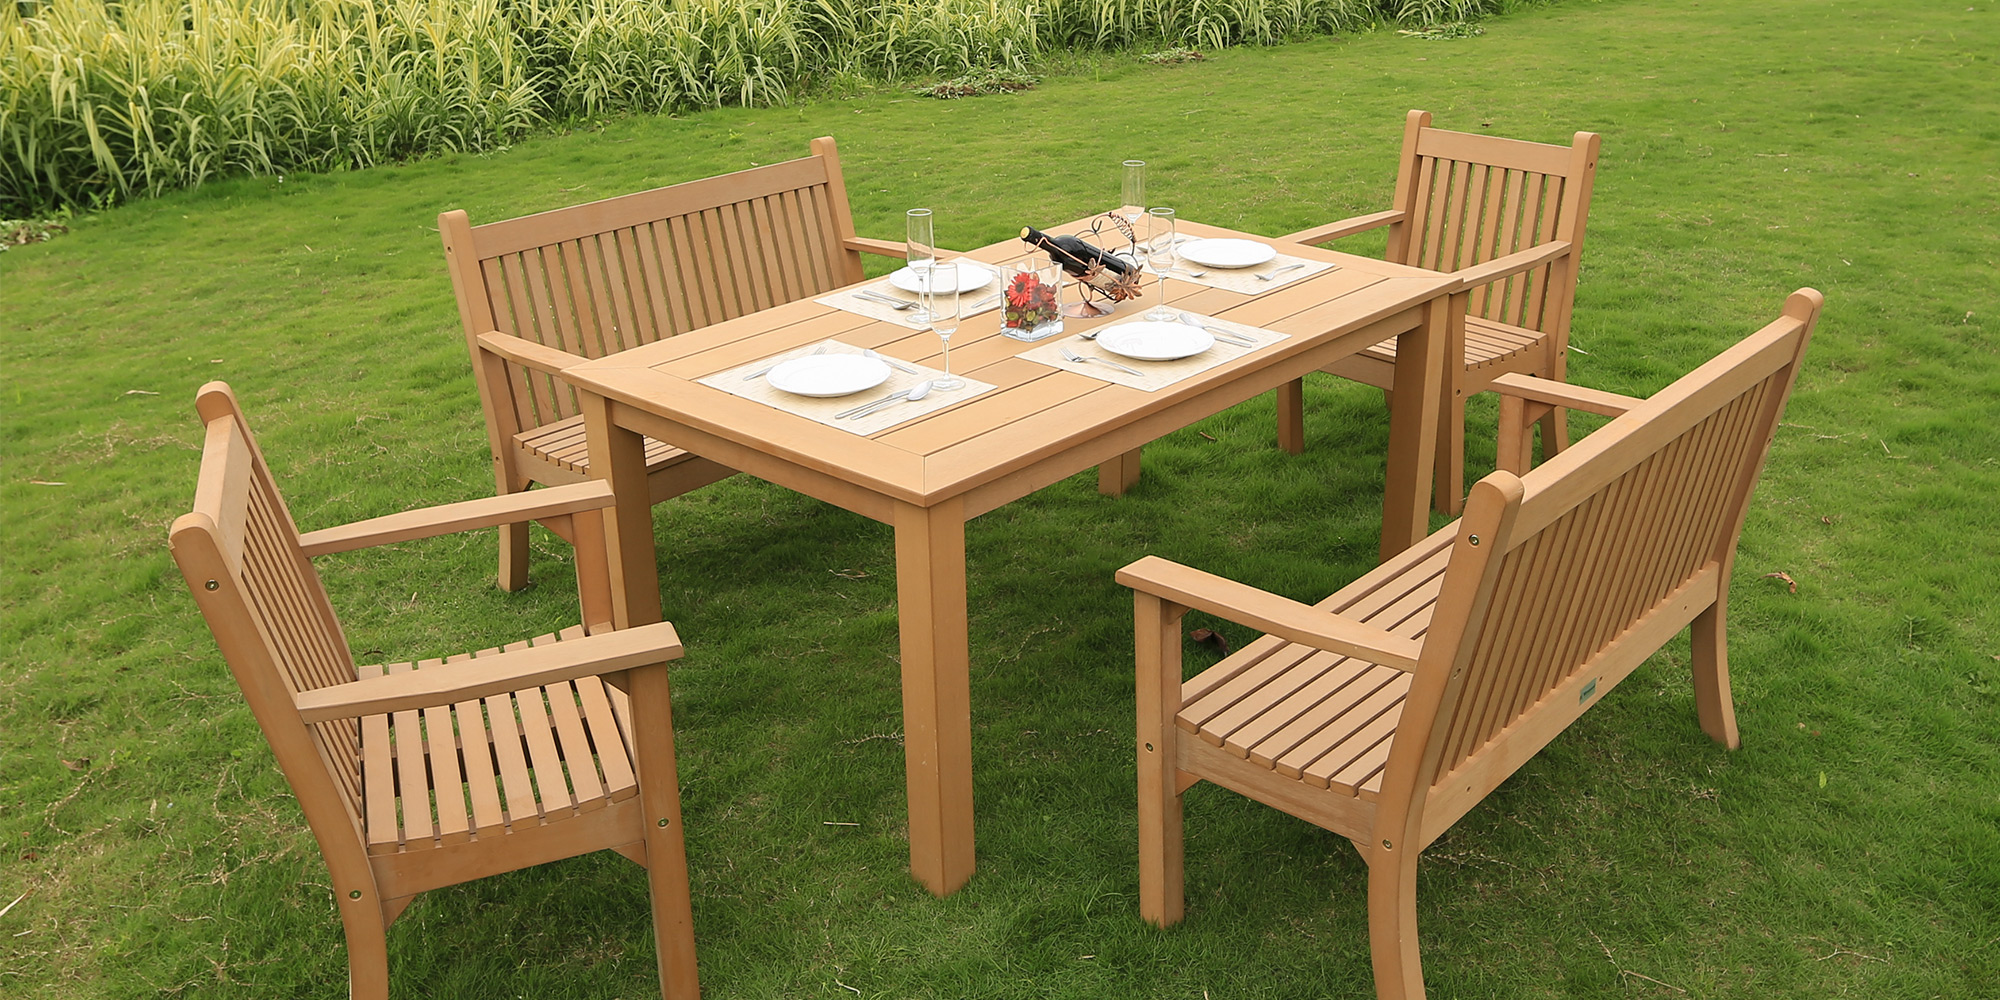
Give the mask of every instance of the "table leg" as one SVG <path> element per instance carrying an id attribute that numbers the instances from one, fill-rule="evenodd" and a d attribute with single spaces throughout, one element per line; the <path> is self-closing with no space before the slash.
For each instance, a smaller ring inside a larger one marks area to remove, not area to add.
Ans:
<path id="1" fill-rule="evenodd" d="M 895 536 L 911 866 L 914 877 L 935 895 L 949 895 L 971 876 L 974 864 L 969 665 L 963 504 L 955 498 L 930 508 L 899 504 L 894 521 Z"/>
<path id="2" fill-rule="evenodd" d="M 592 474 L 611 483 L 615 504 L 604 511 L 603 531 L 610 570 L 610 598 L 613 625 L 620 629 L 663 621 L 658 581 L 656 555 L 643 438 L 638 432 L 618 426 L 610 418 L 610 402 L 590 393 L 578 392 L 585 420 Z"/>
<path id="3" fill-rule="evenodd" d="M 1446 295 L 1427 302 L 1421 322 L 1397 338 L 1397 363 L 1394 368 L 1383 527 L 1380 555 L 1384 560 L 1423 539 L 1429 532 L 1429 513 L 1438 439 L 1442 385 L 1449 381 L 1444 353 L 1452 310 L 1462 307 L 1462 296 Z"/>
<path id="4" fill-rule="evenodd" d="M 1108 496 L 1120 496 L 1140 480 L 1142 449 L 1134 449 L 1098 466 L 1099 493 Z"/>

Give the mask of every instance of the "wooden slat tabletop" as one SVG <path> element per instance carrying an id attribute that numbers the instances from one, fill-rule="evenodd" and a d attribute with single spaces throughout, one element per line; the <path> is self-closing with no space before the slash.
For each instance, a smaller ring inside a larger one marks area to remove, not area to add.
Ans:
<path id="1" fill-rule="evenodd" d="M 1017 358 L 1032 346 L 999 335 L 997 310 L 969 318 L 952 340 L 952 370 L 1000 387 L 964 403 L 863 438 L 698 384 L 700 378 L 830 338 L 909 362 L 942 367 L 939 338 L 805 299 L 566 369 L 565 379 L 635 410 L 635 427 L 733 467 L 842 504 L 842 498 L 812 487 L 824 476 L 878 497 L 930 506 L 1165 415 L 1185 411 L 1194 399 L 1229 406 L 1229 387 L 1256 384 L 1260 392 L 1298 374 L 1382 339 L 1355 336 L 1379 321 L 1395 319 L 1448 290 L 1456 282 L 1420 270 L 1311 247 L 1286 245 L 1285 253 L 1339 265 L 1256 296 L 1170 281 L 1169 296 L 1174 307 L 1285 333 L 1290 338 L 1150 394 Z M 1150 277 L 1143 296 L 1106 318 L 1069 321 L 1065 336 L 1133 318 L 1156 301 Z M 1024 244 L 1011 240 L 969 252 L 971 258 L 999 265 L 1019 256 Z M 1182 231 L 1201 236 L 1245 236 L 1226 229 L 1184 221 Z M 1030 492 L 1044 477 L 1032 477 L 1017 493 Z"/>

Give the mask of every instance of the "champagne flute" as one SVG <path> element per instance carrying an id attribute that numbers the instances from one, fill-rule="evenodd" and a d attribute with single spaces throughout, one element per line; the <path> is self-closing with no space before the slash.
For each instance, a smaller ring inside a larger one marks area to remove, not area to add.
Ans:
<path id="1" fill-rule="evenodd" d="M 951 336 L 957 329 L 961 320 L 960 264 L 954 263 L 934 263 L 929 270 L 928 292 L 924 295 L 929 326 L 940 338 L 943 348 L 944 374 L 932 380 L 932 388 L 941 392 L 962 388 L 965 384 L 963 380 L 952 375 L 950 370 L 949 347 Z"/>
<path id="2" fill-rule="evenodd" d="M 1123 162 L 1122 204 L 1120 212 L 1128 221 L 1136 223 L 1143 217 L 1145 209 L 1145 160 L 1129 159 Z"/>
<path id="3" fill-rule="evenodd" d="M 936 260 L 933 211 L 927 208 L 916 208 L 906 212 L 906 261 L 919 289 L 919 302 L 909 318 L 922 322 L 929 319 L 925 298 L 929 287 L 930 275 Z"/>
<path id="4" fill-rule="evenodd" d="M 1158 322 L 1178 322 L 1178 313 L 1167 305 L 1166 298 L 1167 276 L 1175 264 L 1177 252 L 1175 211 L 1171 208 L 1155 207 L 1147 210 L 1144 240 L 1139 249 L 1142 264 L 1157 275 L 1159 302 L 1144 315 L 1146 319 Z"/>

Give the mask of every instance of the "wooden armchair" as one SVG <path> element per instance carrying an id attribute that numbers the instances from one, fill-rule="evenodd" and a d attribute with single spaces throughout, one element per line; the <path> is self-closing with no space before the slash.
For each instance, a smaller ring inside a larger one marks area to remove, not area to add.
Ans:
<path id="1" fill-rule="evenodd" d="M 1184 915 L 1182 793 L 1198 781 L 1211 780 L 1349 838 L 1367 861 L 1370 938 L 1378 998 L 1412 1000 L 1425 996 L 1415 927 L 1418 854 L 1683 627 L 1691 625 L 1694 699 L 1701 729 L 1731 749 L 1738 746 L 1726 653 L 1726 600 L 1735 548 L 1750 497 L 1823 300 L 1808 288 L 1791 295 L 1780 318 L 1644 402 L 1519 375 L 1495 380 L 1495 390 L 1622 415 L 1525 477 L 1497 470 L 1474 487 L 1465 516 L 1316 605 L 1306 605 L 1151 556 L 1122 569 L 1117 579 L 1136 590 L 1141 915 L 1166 926 Z M 1269 633 L 1184 684 L 1181 665 L 1181 618 L 1190 608 L 1209 612 Z"/>
<path id="2" fill-rule="evenodd" d="M 418 892 L 610 847 L 647 868 L 663 996 L 694 1000 L 698 995 L 666 664 L 683 653 L 674 629 L 667 622 L 618 632 L 596 625 L 445 659 L 357 667 L 309 556 L 496 524 L 526 516 L 561 521 L 595 520 L 611 500 L 608 484 L 590 482 L 538 491 L 526 497 L 499 497 L 399 514 L 300 536 L 228 385 L 216 382 L 201 389 L 197 407 L 208 429 L 193 511 L 175 520 L 169 537 L 173 554 L 302 809 L 327 865 L 348 945 L 351 997 L 378 1000 L 388 997 L 386 929 Z M 583 545 L 578 556 L 603 572 L 603 549 Z"/>
<path id="3" fill-rule="evenodd" d="M 461 209 L 440 214 L 439 226 L 486 419 L 497 491 L 502 495 L 590 478 L 590 462 L 582 419 L 573 392 L 558 376 L 563 368 L 862 280 L 861 250 L 901 258 L 904 244 L 856 237 L 834 139 L 822 136 L 804 158 L 475 227 Z M 650 495 L 656 503 L 728 476 L 733 471 L 662 442 L 647 440 Z M 528 523 L 523 520 L 501 526 L 498 584 L 510 592 L 528 584 Z"/>
<path id="4" fill-rule="evenodd" d="M 1573 299 L 1599 148 L 1598 134 L 1578 131 L 1568 147 L 1432 129 L 1428 111 L 1409 112 L 1392 209 L 1287 234 L 1279 239 L 1312 244 L 1388 226 L 1387 260 L 1464 277 L 1467 291 L 1457 297 L 1445 356 L 1463 358 L 1443 397 L 1435 480 L 1436 509 L 1457 514 L 1464 494 L 1464 403 L 1502 373 L 1520 373 L 1563 381 Z M 1396 343 L 1389 340 L 1325 370 L 1388 390 L 1392 386 Z M 1279 393 L 1279 440 L 1294 454 L 1303 448 L 1302 385 L 1296 381 Z M 1567 444 L 1565 413 L 1561 407 L 1549 409 L 1541 421 L 1544 457 L 1555 455 Z M 1502 466 L 1518 474 L 1527 468 Z"/>

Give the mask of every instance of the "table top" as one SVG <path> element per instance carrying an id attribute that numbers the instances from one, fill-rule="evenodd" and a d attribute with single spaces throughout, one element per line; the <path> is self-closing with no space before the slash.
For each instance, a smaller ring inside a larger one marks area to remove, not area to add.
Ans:
<path id="1" fill-rule="evenodd" d="M 927 506 L 968 493 L 1121 427 L 1128 427 L 1217 388 L 1323 348 L 1327 335 L 1357 331 L 1456 289 L 1456 278 L 1313 247 L 1284 246 L 1284 253 L 1341 265 L 1254 296 L 1170 280 L 1168 293 L 1174 307 L 1290 334 L 1289 338 L 1155 392 L 1145 392 L 1015 357 L 1038 346 L 999 335 L 999 309 L 967 318 L 952 338 L 952 371 L 998 385 L 996 390 L 865 437 L 697 383 L 697 379 L 830 338 L 907 361 L 942 367 L 938 337 L 804 299 L 572 367 L 562 373 L 574 385 L 668 422 L 673 444 L 722 462 L 765 456 L 811 474 L 827 476 L 886 498 Z M 1065 336 L 1135 317 L 1158 300 L 1149 276 L 1144 297 L 1122 304 L 1114 315 L 1089 320 L 1067 319 Z M 1011 239 L 963 255 L 997 265 L 1019 257 L 1025 245 Z M 1202 237 L 1247 235 L 1183 220 L 1181 231 Z M 771 479 L 740 461 L 732 467 Z M 1082 221 L 1051 230 L 1077 233 Z"/>

